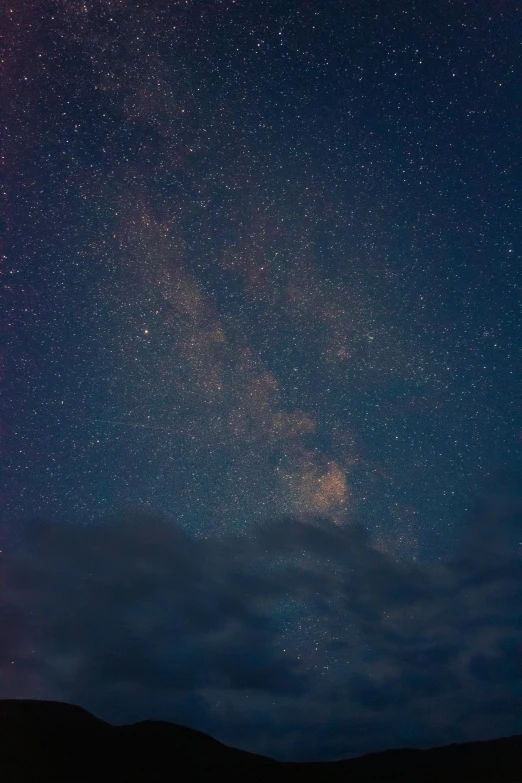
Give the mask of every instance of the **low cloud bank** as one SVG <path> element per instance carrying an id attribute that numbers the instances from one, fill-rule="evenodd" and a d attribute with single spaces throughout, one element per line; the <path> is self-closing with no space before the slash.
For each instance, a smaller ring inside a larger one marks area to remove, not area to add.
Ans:
<path id="1" fill-rule="evenodd" d="M 44 522 L 30 525 L 24 544 L 5 548 L 0 563 L 0 696 L 59 699 L 76 703 L 113 722 L 130 722 L 151 716 L 197 727 L 231 744 L 284 759 L 316 760 L 347 756 L 394 746 L 425 746 L 522 732 L 522 503 L 516 480 L 496 484 L 469 518 L 463 547 L 453 558 L 442 564 L 404 564 L 373 548 L 365 530 L 355 527 L 340 528 L 321 519 L 308 523 L 289 518 L 261 526 L 254 535 L 200 541 L 186 536 L 173 521 L 133 513 L 91 527 Z"/>

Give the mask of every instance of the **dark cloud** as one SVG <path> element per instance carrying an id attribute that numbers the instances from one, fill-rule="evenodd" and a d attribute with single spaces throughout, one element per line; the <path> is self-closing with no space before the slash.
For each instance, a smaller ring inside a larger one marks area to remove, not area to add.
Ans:
<path id="1" fill-rule="evenodd" d="M 365 745 L 370 750 L 397 744 L 435 744 L 450 736 L 463 739 L 522 730 L 516 707 L 521 702 L 522 600 L 522 565 L 520 557 L 521 511 L 518 495 L 503 490 L 490 497 L 469 517 L 465 543 L 454 559 L 443 564 L 403 564 L 373 548 L 366 533 L 357 527 L 341 528 L 319 519 L 306 523 L 290 519 L 265 524 L 253 535 L 210 540 L 190 538 L 172 521 L 135 513 L 85 527 L 47 522 L 30 526 L 23 545 L 3 552 L 2 635 L 0 681 L 2 695 L 68 699 L 111 719 L 166 718 L 200 727 L 244 747 L 261 750 L 267 741 L 284 756 L 316 758 L 346 754 L 361 741 L 355 727 L 367 726 Z M 304 740 L 313 727 L 315 741 Z"/>

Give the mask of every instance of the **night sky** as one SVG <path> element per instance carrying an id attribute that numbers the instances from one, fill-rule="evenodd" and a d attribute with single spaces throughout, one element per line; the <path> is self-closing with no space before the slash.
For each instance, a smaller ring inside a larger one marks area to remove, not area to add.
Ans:
<path id="1" fill-rule="evenodd" d="M 425 746 L 522 733 L 522 489 L 520 200 L 519 7 L 509 0 L 406 2 L 313 0 L 14 0 L 1 25 L 6 43 L 1 84 L 2 205 L 2 521 L 0 528 L 0 696 L 70 700 L 115 723 L 156 717 L 192 726 L 230 744 L 283 759 L 326 760 L 399 746 Z"/>

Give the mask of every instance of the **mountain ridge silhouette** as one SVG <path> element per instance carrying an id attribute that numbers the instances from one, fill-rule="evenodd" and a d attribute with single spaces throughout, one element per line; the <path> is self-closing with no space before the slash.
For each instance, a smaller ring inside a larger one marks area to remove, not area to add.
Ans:
<path id="1" fill-rule="evenodd" d="M 131 724 L 115 726 L 95 716 L 84 708 L 63 702 L 31 699 L 0 699 L 0 779 L 5 783 L 86 783 L 92 781 L 119 783 L 162 783 L 175 780 L 197 780 L 209 773 L 221 772 L 233 777 L 235 773 L 248 776 L 248 780 L 266 780 L 268 774 L 272 780 L 363 781 L 401 782 L 470 781 L 484 783 L 520 783 L 522 779 L 522 735 L 485 741 L 451 745 L 428 749 L 395 749 L 338 761 L 322 762 L 282 762 L 228 746 L 200 731 L 166 721 L 146 720 Z"/>

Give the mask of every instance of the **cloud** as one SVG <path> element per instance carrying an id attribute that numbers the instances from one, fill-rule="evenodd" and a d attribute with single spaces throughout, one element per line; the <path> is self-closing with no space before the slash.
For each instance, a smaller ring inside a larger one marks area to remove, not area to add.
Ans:
<path id="1" fill-rule="evenodd" d="M 404 744 L 425 745 L 521 732 L 522 574 L 520 547 L 522 520 L 520 496 L 505 488 L 492 493 L 468 520 L 464 544 L 454 558 L 443 564 L 404 564 L 373 548 L 366 532 L 356 526 L 342 528 L 319 518 L 305 522 L 290 518 L 264 524 L 253 535 L 195 540 L 184 534 L 173 521 L 132 513 L 87 527 L 46 522 L 29 525 L 23 546 L 7 546 L 2 556 L 0 688 L 1 696 L 55 698 L 76 702 L 108 719 L 124 721 L 156 716 L 193 725 L 237 745 L 285 758 L 328 758 Z"/>

